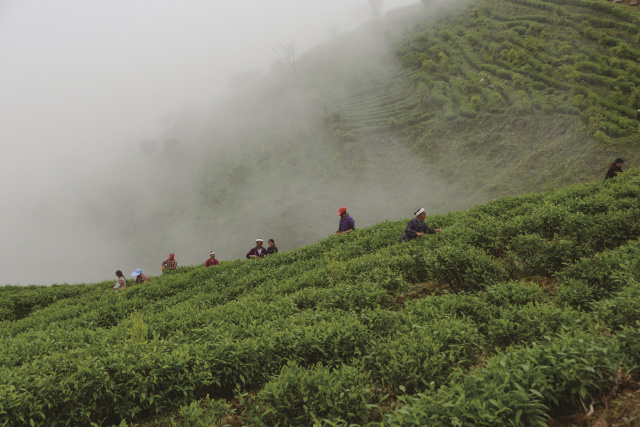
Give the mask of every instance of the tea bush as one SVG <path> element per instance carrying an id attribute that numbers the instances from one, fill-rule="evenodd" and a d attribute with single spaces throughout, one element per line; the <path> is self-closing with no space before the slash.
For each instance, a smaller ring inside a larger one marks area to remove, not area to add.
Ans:
<path id="1" fill-rule="evenodd" d="M 500 308 L 504 306 L 523 306 L 532 303 L 540 304 L 547 303 L 550 298 L 539 286 L 528 283 L 518 282 L 501 282 L 487 288 L 486 292 L 479 295 L 479 298 L 487 304 L 495 308 Z"/>
<path id="2" fill-rule="evenodd" d="M 638 310 L 640 302 L 640 285 L 637 281 L 633 280 L 631 284 L 627 286 L 617 293 L 611 298 L 593 302 L 592 307 L 595 318 L 603 322 L 606 327 L 611 330 L 619 330 L 626 326 L 631 327 L 635 325 L 637 321 L 640 321 L 640 310 Z"/>
<path id="3" fill-rule="evenodd" d="M 621 331 L 617 333 L 615 337 L 625 356 L 625 360 L 622 361 L 628 366 L 636 366 L 640 365 L 640 324 L 637 320 L 634 325 L 627 325 L 622 327 Z"/>
<path id="4" fill-rule="evenodd" d="M 355 367 L 343 365 L 331 368 L 318 364 L 306 369 L 294 363 L 289 363 L 263 387 L 251 403 L 253 409 L 248 421 L 253 425 L 309 425 L 319 422 L 325 418 L 343 420 L 350 423 L 360 423 L 369 421 L 369 408 L 374 407 L 369 374 Z"/>
<path id="5" fill-rule="evenodd" d="M 451 284 L 456 290 L 473 291 L 483 290 L 487 283 L 492 283 L 507 278 L 504 268 L 485 252 L 472 246 L 450 245 L 445 247 L 441 247 L 427 254 L 424 262 L 429 266 L 428 279 Z"/>
<path id="6" fill-rule="evenodd" d="M 526 344 L 538 341 L 544 337 L 560 332 L 564 329 L 581 329 L 587 322 L 582 314 L 574 310 L 546 305 L 529 303 L 523 306 L 502 306 L 498 315 L 487 324 L 487 339 L 490 345 L 502 348 L 517 344 Z"/>
<path id="7" fill-rule="evenodd" d="M 95 286 L 81 285 L 53 285 L 49 287 L 35 286 L 33 285 L 24 287 L 7 285 L 0 287 L 0 321 L 7 320 L 18 320 L 27 316 L 32 312 L 46 307 L 59 301 L 70 300 L 74 300 L 87 294 L 95 294 L 97 290 Z M 106 285 L 106 281 L 102 285 Z"/>
<path id="8" fill-rule="evenodd" d="M 390 413 L 384 425 L 515 425 L 520 426 L 545 425 L 550 414 L 560 414 L 581 409 L 580 398 L 587 399 L 608 388 L 612 377 L 618 368 L 621 353 L 619 347 L 608 342 L 606 338 L 591 332 L 570 332 L 547 338 L 531 346 L 516 349 L 497 354 L 483 369 L 467 374 L 458 370 L 448 385 L 439 389 L 432 385 L 431 391 L 406 399 L 407 406 Z"/>
<path id="9" fill-rule="evenodd" d="M 406 332 L 398 336 L 390 336 L 381 340 L 377 340 L 364 358 L 366 370 L 370 372 L 375 382 L 391 388 L 398 385 L 404 386 L 409 393 L 422 390 L 432 382 L 442 384 L 456 367 L 467 368 L 476 360 L 484 343 L 474 324 L 460 320 L 433 320 L 423 324 L 416 323 Z"/>
<path id="10" fill-rule="evenodd" d="M 485 339 L 487 323 L 494 317 L 494 308 L 482 301 L 477 295 L 446 294 L 441 296 L 432 296 L 409 302 L 403 311 L 398 326 L 402 332 L 409 331 L 412 325 L 438 321 L 443 318 L 450 319 L 459 319 L 474 325 Z"/>
<path id="11" fill-rule="evenodd" d="M 587 312 L 591 310 L 592 303 L 598 299 L 598 290 L 593 287 L 586 282 L 582 280 L 569 279 L 564 281 L 556 288 L 555 303 L 561 306 L 565 304 L 574 308 L 575 309 Z"/>
<path id="12" fill-rule="evenodd" d="M 235 411 L 226 401 L 211 399 L 208 395 L 203 399 L 198 401 L 192 402 L 188 405 L 181 406 L 179 414 L 171 418 L 171 426 L 175 420 L 176 425 L 194 427 L 209 427 L 211 426 L 222 427 L 227 424 L 225 418 L 234 415 Z"/>
<path id="13" fill-rule="evenodd" d="M 593 288 L 593 292 L 598 299 L 605 298 L 614 292 L 618 292 L 625 286 L 629 285 L 633 279 L 640 271 L 640 245 L 636 242 L 632 242 L 615 250 L 611 250 L 595 254 L 593 257 L 581 259 L 558 272 L 557 276 L 560 281 L 566 281 L 570 279 L 575 279 L 583 281 Z"/>

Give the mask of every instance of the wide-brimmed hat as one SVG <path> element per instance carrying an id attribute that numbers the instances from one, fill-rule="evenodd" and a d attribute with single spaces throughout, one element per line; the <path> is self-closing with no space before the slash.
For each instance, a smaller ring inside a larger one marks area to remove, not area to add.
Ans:
<path id="1" fill-rule="evenodd" d="M 140 269 L 135 269 L 133 273 L 131 275 L 132 277 L 136 277 L 140 275 L 141 273 L 142 275 L 142 270 Z"/>

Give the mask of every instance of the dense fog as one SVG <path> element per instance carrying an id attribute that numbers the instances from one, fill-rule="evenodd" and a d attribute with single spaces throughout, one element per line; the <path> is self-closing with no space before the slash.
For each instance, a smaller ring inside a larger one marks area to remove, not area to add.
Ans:
<path id="1" fill-rule="evenodd" d="M 420 206 L 438 212 L 464 207 L 474 200 L 472 195 L 451 195 L 443 181 L 429 173 L 404 142 L 402 135 L 384 132 L 344 144 L 334 138 L 322 118 L 341 107 L 334 100 L 348 85 L 339 75 L 366 70 L 370 79 L 393 71 L 397 65 L 389 46 L 379 44 L 380 17 L 390 9 L 417 6 L 415 1 L 329 1 L 314 3 L 294 1 L 260 2 L 255 0 L 217 5 L 205 0 L 184 4 L 64 1 L 59 3 L 9 1 L 0 3 L 0 55 L 4 60 L 0 76 L 1 108 L 0 147 L 3 210 L 0 284 L 41 284 L 93 282 L 112 279 L 117 268 L 128 274 L 137 267 L 151 275 L 160 274 L 160 264 L 172 251 L 181 266 L 203 263 L 212 249 L 222 261 L 243 257 L 257 238 L 273 238 L 282 252 L 331 235 L 338 227 L 337 208 L 345 205 L 359 227 L 407 217 Z M 348 33 L 363 25 L 356 36 Z"/>

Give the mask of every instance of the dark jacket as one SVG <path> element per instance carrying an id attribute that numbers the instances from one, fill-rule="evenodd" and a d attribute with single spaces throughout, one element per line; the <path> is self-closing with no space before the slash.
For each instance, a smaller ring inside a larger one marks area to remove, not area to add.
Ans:
<path id="1" fill-rule="evenodd" d="M 278 248 L 275 246 L 271 247 L 270 245 L 267 249 L 267 255 L 270 255 L 278 253 Z"/>
<path id="2" fill-rule="evenodd" d="M 619 173 L 623 173 L 622 168 L 613 163 L 608 170 L 606 174 L 605 179 L 608 179 L 613 178 Z"/>
<path id="3" fill-rule="evenodd" d="M 261 258 L 265 256 L 267 252 L 267 251 L 264 247 L 258 248 L 257 246 L 253 248 L 246 254 L 246 258 L 249 259 L 251 255 L 256 255 Z"/>
<path id="4" fill-rule="evenodd" d="M 408 223 L 404 231 L 400 237 L 399 242 L 408 241 L 413 239 L 417 237 L 417 232 L 432 234 L 436 233 L 435 229 L 427 226 L 424 221 L 420 222 L 416 217 Z"/>

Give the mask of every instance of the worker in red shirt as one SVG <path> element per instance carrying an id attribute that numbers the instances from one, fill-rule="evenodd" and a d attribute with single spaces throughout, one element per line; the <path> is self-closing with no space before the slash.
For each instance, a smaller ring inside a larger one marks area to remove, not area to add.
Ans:
<path id="1" fill-rule="evenodd" d="M 166 268 L 170 269 L 174 269 L 177 268 L 177 261 L 176 261 L 173 253 L 169 254 L 169 258 L 161 263 L 161 269 L 163 270 Z"/>
<path id="2" fill-rule="evenodd" d="M 215 257 L 215 252 L 211 251 L 210 253 L 210 257 L 206 260 L 205 265 L 205 267 L 207 267 L 220 264 L 219 263 L 219 262 Z"/>

